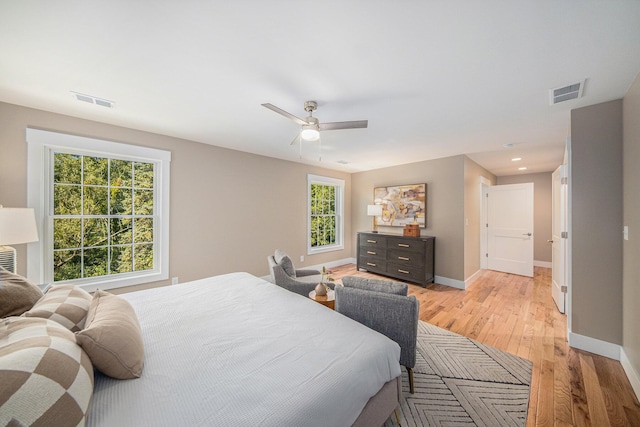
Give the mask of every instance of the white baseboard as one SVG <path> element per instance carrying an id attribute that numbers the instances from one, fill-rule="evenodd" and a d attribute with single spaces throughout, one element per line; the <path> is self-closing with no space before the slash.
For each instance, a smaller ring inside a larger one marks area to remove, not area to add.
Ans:
<path id="1" fill-rule="evenodd" d="M 313 269 L 321 271 L 323 266 L 327 268 L 330 268 L 340 266 L 347 264 L 356 264 L 357 262 L 356 258 L 345 258 L 343 259 L 342 259 L 321 264 L 309 266 L 301 267 L 299 268 L 304 269 Z"/>
<path id="2" fill-rule="evenodd" d="M 621 360 L 621 346 L 619 345 L 593 338 L 577 334 L 570 331 L 568 333 L 568 340 L 569 346 L 582 350 L 597 354 L 606 357 L 619 361 Z"/>
<path id="3" fill-rule="evenodd" d="M 534 260 L 533 265 L 537 267 L 552 268 L 552 262 L 540 261 Z"/>
<path id="4" fill-rule="evenodd" d="M 464 281 L 464 289 L 468 288 L 468 287 L 474 280 L 480 276 L 483 270 L 481 269 L 479 269 L 473 274 Z"/>
<path id="5" fill-rule="evenodd" d="M 465 281 L 458 280 L 436 275 L 434 279 L 435 283 L 453 287 L 456 288 L 464 290 L 466 287 Z"/>
<path id="6" fill-rule="evenodd" d="M 635 393 L 637 399 L 640 399 L 640 377 L 633 367 L 624 350 L 624 347 L 622 347 L 620 353 L 620 362 L 628 378 Z"/>

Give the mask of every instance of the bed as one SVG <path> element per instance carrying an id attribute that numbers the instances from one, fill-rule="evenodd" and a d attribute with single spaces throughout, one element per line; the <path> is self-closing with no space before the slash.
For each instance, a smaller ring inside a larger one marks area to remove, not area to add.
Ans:
<path id="1" fill-rule="evenodd" d="M 112 379 L 96 371 L 93 399 L 87 418 L 87 427 L 121 426 L 201 426 L 222 425 L 245 426 L 381 426 L 397 405 L 400 398 L 400 348 L 391 340 L 323 306 L 247 273 L 232 273 L 173 286 L 146 290 L 120 295 L 132 305 L 139 321 L 144 343 L 144 368 L 140 378 L 129 380 Z"/>

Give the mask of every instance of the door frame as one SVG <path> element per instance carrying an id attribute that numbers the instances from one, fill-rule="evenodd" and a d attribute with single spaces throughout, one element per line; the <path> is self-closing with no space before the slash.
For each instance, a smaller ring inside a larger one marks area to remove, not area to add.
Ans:
<path id="1" fill-rule="evenodd" d="M 488 213 L 488 205 L 487 201 L 488 187 L 493 186 L 490 180 L 480 175 L 479 180 L 480 213 L 480 262 L 479 264 L 481 269 L 487 269 L 488 263 L 487 257 L 488 249 L 488 235 L 487 231 Z"/>
<path id="2" fill-rule="evenodd" d="M 552 172 L 552 230 L 550 243 L 552 243 L 552 296 L 557 306 L 556 294 L 560 291 L 562 309 L 558 308 L 561 314 L 567 313 L 568 287 L 567 273 L 568 269 L 567 261 L 568 209 L 568 181 L 567 166 L 563 164 Z M 563 286 L 565 289 L 564 293 L 562 290 Z"/>

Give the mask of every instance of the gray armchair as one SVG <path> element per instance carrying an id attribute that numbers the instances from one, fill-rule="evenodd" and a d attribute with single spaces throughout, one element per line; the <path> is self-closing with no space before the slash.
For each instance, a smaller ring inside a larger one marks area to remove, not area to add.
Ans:
<path id="1" fill-rule="evenodd" d="M 410 393 L 414 394 L 413 371 L 416 361 L 416 347 L 419 312 L 419 303 L 415 296 L 408 296 L 408 286 L 403 283 L 384 280 L 359 278 L 359 277 L 346 276 L 342 280 L 344 287 L 336 286 L 335 292 L 336 296 L 335 307 L 336 311 L 386 336 L 397 343 L 401 347 L 400 364 L 407 369 L 409 379 Z"/>
<path id="2" fill-rule="evenodd" d="M 273 283 L 290 291 L 306 296 L 315 288 L 317 284 L 321 282 L 322 276 L 320 271 L 309 269 L 302 269 L 296 270 L 290 258 L 286 253 L 278 249 L 273 255 L 269 255 L 267 259 Z M 327 284 L 332 288 L 333 284 Z"/>

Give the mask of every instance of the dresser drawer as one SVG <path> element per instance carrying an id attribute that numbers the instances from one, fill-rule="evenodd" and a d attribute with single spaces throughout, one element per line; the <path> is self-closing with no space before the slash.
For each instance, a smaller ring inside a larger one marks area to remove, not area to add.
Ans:
<path id="1" fill-rule="evenodd" d="M 424 255 L 423 251 L 415 251 L 395 249 L 389 249 L 387 252 L 387 261 L 402 265 L 422 265 L 424 262 Z"/>
<path id="2" fill-rule="evenodd" d="M 386 260 L 387 252 L 386 248 L 377 247 L 371 246 L 364 246 L 360 248 L 360 253 L 362 257 L 382 260 Z"/>
<path id="3" fill-rule="evenodd" d="M 387 267 L 386 271 L 388 275 L 401 279 L 409 281 L 420 281 L 420 282 L 424 280 L 424 268 L 419 266 L 415 266 L 399 264 L 392 262 L 387 262 Z"/>
<path id="4" fill-rule="evenodd" d="M 371 271 L 381 272 L 385 272 L 387 263 L 384 259 L 374 258 L 363 256 L 362 255 L 358 263 L 358 267 Z"/>
<path id="5" fill-rule="evenodd" d="M 387 245 L 387 238 L 383 236 L 380 236 L 368 234 L 366 235 L 359 235 L 359 244 L 361 251 L 366 248 L 366 249 L 373 250 L 370 248 L 382 249 L 386 249 Z M 367 252 L 364 250 L 363 254 Z"/>
<path id="6" fill-rule="evenodd" d="M 423 254 L 425 245 L 423 240 L 417 239 L 411 239 L 403 238 L 405 239 L 395 238 L 387 238 L 387 247 L 389 250 L 393 249 L 397 249 L 409 251 L 421 251 Z"/>

